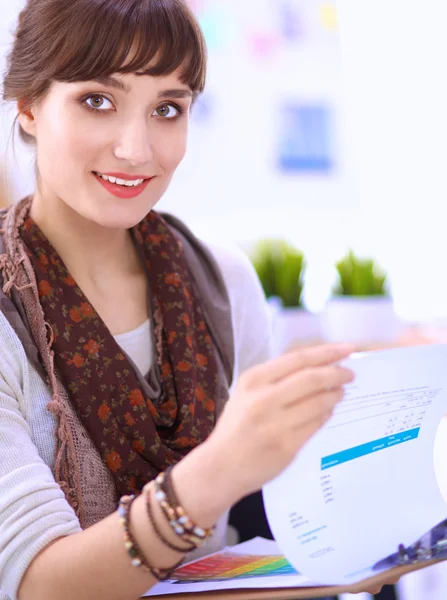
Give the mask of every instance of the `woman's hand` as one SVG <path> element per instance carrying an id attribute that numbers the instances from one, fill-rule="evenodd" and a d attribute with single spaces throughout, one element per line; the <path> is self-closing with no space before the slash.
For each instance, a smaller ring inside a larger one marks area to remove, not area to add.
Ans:
<path id="1" fill-rule="evenodd" d="M 335 346 L 322 346 L 299 350 L 253 368 L 242 375 L 215 428 L 208 440 L 191 452 L 173 470 L 174 483 L 185 510 L 199 524 L 206 527 L 213 525 L 225 511 L 245 496 L 258 489 L 282 472 L 291 462 L 302 447 L 330 418 L 336 405 L 343 396 L 343 386 L 353 380 L 353 372 L 336 364 L 347 357 L 353 351 L 349 345 Z"/>
<path id="2" fill-rule="evenodd" d="M 306 443 L 330 418 L 336 405 L 343 398 L 343 386 L 353 380 L 353 372 L 336 364 L 341 360 L 347 358 L 352 351 L 351 346 L 322 346 L 299 350 L 253 368 L 242 375 L 232 396 L 228 402 L 215 430 L 206 444 L 211 452 L 225 457 L 222 475 L 228 474 L 227 490 L 232 490 L 233 502 L 258 489 L 283 471 Z"/>

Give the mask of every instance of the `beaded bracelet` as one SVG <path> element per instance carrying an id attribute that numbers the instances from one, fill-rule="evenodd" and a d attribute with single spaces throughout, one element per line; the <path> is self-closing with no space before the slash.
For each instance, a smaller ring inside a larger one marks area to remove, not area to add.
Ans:
<path id="1" fill-rule="evenodd" d="M 124 544 L 131 561 L 132 566 L 141 568 L 146 572 L 150 573 L 153 577 L 159 581 L 163 581 L 169 578 L 174 571 L 182 564 L 183 558 L 171 568 L 156 568 L 151 566 L 147 561 L 130 531 L 130 520 L 131 510 L 133 503 L 136 499 L 135 495 L 123 496 L 120 500 L 118 510 L 119 517 L 124 530 Z"/>
<path id="2" fill-rule="evenodd" d="M 153 512 L 151 493 L 152 482 L 146 485 L 143 489 L 143 493 L 145 494 L 146 500 L 147 513 L 153 529 L 155 533 L 161 542 L 169 548 L 177 552 L 184 554 L 193 550 L 196 549 L 196 546 L 191 544 L 187 547 L 183 547 L 177 546 L 170 542 L 163 534 L 160 530 L 156 522 Z"/>
<path id="3" fill-rule="evenodd" d="M 178 506 L 180 505 L 172 480 L 172 476 L 173 466 L 170 466 L 164 473 L 164 480 L 161 484 L 162 489 L 164 490 L 171 506 Z"/>
<path id="4" fill-rule="evenodd" d="M 186 514 L 185 510 L 181 506 L 175 491 L 172 478 L 173 465 L 166 470 L 164 479 L 161 483 L 161 487 L 165 492 L 170 503 L 175 509 L 179 517 L 180 524 L 184 526 L 187 531 L 196 535 L 204 541 L 208 538 L 212 536 L 215 530 L 215 526 L 206 529 L 204 528 L 197 527 L 193 522 Z"/>
<path id="5" fill-rule="evenodd" d="M 170 503 L 165 489 L 166 479 L 166 473 L 160 473 L 155 482 L 155 497 L 158 501 L 162 510 L 172 529 L 179 538 L 197 548 L 201 546 L 213 533 L 215 528 L 204 529 L 196 525 L 179 504 L 175 497 L 174 508 Z M 169 489 L 169 496 L 175 496 L 172 484 Z M 168 475 L 170 474 L 170 470 L 168 470 Z"/>

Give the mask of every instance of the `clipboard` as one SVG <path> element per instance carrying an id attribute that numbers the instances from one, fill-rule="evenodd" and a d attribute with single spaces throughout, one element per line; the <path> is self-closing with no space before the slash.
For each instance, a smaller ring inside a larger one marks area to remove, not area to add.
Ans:
<path id="1" fill-rule="evenodd" d="M 345 593 L 350 593 L 354 594 L 364 592 L 366 588 L 376 587 L 387 584 L 390 580 L 397 579 L 411 572 L 415 572 L 445 561 L 445 557 L 401 566 L 390 569 L 370 578 L 349 586 L 322 586 L 316 587 L 282 588 L 240 589 L 185 593 L 154 596 L 155 600 L 191 600 L 195 598 L 199 600 L 217 600 L 221 599 L 236 600 L 307 600 L 315 598 L 324 598 Z"/>

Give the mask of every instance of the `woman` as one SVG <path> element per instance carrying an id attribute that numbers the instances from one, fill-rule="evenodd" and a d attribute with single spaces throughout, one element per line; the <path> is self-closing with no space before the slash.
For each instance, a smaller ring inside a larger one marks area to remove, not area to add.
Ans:
<path id="1" fill-rule="evenodd" d="M 2 214 L 0 260 L 3 290 L 0 307 L 0 597 L 27 599 L 135 599 L 170 572 L 180 561 L 223 546 L 228 508 L 282 471 L 304 444 L 329 417 L 352 373 L 335 365 L 351 351 L 345 347 L 329 347 L 299 352 L 256 366 L 268 358 L 268 326 L 260 287 L 245 258 L 200 243 L 180 221 L 152 210 L 162 196 L 185 153 L 189 112 L 205 81 L 205 47 L 199 27 L 182 0 L 29 0 L 22 12 L 4 83 L 4 99 L 17 102 L 19 131 L 24 140 L 36 146 L 37 181 L 35 194 Z"/>

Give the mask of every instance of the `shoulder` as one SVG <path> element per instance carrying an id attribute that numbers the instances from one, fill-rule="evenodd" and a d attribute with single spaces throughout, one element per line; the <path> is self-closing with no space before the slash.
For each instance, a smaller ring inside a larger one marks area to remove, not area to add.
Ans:
<path id="1" fill-rule="evenodd" d="M 256 276 L 248 258 L 235 244 L 230 244 L 223 242 L 220 238 L 217 243 L 215 237 L 211 238 L 208 234 L 203 236 L 199 235 L 187 225 L 185 221 L 170 213 L 165 212 L 155 213 L 162 218 L 175 235 L 180 237 L 180 241 L 188 243 L 194 251 L 199 252 L 204 248 L 210 252 L 217 263 L 227 283 L 232 287 L 233 282 L 237 282 L 241 279 L 248 275 L 251 279 L 252 283 L 256 281 Z"/>
<path id="2" fill-rule="evenodd" d="M 228 286 L 232 289 L 236 289 L 241 290 L 241 284 L 243 288 L 248 287 L 255 288 L 257 293 L 262 290 L 255 271 L 247 255 L 239 248 L 235 245 L 204 241 L 204 243 L 212 254 L 216 261 Z"/>
<path id="3" fill-rule="evenodd" d="M 203 241 L 204 245 L 208 248 L 215 260 L 220 270 L 227 288 L 233 308 L 240 311 L 242 307 L 251 305 L 254 310 L 259 309 L 263 314 L 265 306 L 265 297 L 261 285 L 254 269 L 248 257 L 241 249 L 234 245 Z"/>
<path id="4" fill-rule="evenodd" d="M 248 368 L 271 358 L 271 314 L 268 307 L 263 290 L 252 263 L 244 252 L 235 245 L 219 243 L 202 240 L 213 256 L 220 269 L 227 288 L 231 306 L 235 343 L 236 365 L 236 376 Z"/>

